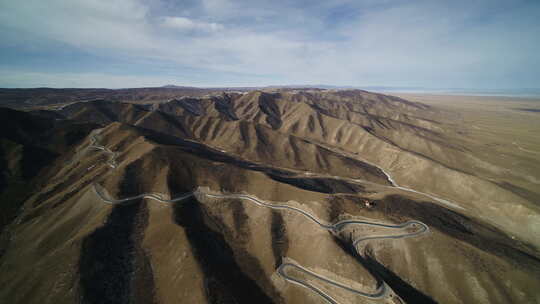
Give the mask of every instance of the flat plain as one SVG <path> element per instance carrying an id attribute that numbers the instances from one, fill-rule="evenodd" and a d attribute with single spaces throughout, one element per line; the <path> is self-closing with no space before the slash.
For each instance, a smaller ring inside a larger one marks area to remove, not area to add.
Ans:
<path id="1" fill-rule="evenodd" d="M 491 178 L 501 182 L 508 181 L 524 189 L 515 189 L 540 205 L 540 151 L 540 97 L 536 98 L 507 97 L 499 96 L 471 96 L 449 95 L 419 94 L 401 94 L 396 95 L 412 101 L 422 102 L 448 111 L 453 114 L 446 127 L 447 130 L 456 135 L 462 140 L 466 140 L 472 153 L 491 163 L 496 164 L 506 169 L 504 174 L 496 176 L 479 168 L 478 174 L 486 174 Z"/>

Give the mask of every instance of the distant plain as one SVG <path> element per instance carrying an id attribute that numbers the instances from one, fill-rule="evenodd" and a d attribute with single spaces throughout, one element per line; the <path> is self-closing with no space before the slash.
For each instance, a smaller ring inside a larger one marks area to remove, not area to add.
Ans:
<path id="1" fill-rule="evenodd" d="M 412 101 L 421 102 L 454 113 L 459 113 L 460 117 L 451 125 L 456 132 L 466 132 L 466 136 L 460 138 L 468 140 L 473 154 L 481 156 L 488 162 L 507 168 L 511 174 L 506 176 L 511 182 L 532 191 L 528 195 L 533 196 L 534 201 L 540 203 L 540 195 L 533 192 L 540 187 L 540 98 L 505 97 L 501 96 L 472 96 L 396 93 L 395 95 Z"/>

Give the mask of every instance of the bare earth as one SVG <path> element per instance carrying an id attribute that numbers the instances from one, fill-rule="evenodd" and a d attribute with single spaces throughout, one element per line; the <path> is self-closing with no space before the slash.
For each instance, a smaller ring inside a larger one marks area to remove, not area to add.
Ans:
<path id="1" fill-rule="evenodd" d="M 186 89 L 106 91 L 101 98 L 112 96 L 116 99 L 78 101 L 79 90 L 55 90 L 44 95 L 39 90 L 5 91 L 17 98 L 3 101 L 17 110 L 0 108 L 2 172 L 0 198 L 3 213 L 0 240 L 0 303 L 362 303 L 540 303 L 540 112 L 540 100 L 492 97 L 445 96 L 401 94 L 401 98 L 357 90 L 255 90 L 248 92 L 198 92 L 188 98 Z M 20 106 L 18 100 L 31 95 L 34 101 Z"/>

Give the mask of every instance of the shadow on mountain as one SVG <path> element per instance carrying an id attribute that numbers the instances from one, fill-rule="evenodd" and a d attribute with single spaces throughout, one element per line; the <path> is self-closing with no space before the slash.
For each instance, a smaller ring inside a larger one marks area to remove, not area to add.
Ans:
<path id="1" fill-rule="evenodd" d="M 149 259 L 141 246 L 144 230 L 148 223 L 148 210 L 142 199 L 135 203 L 127 205 L 118 205 L 114 207 L 103 226 L 97 229 L 83 240 L 79 264 L 80 280 L 82 303 L 108 303 L 112 304 L 135 303 L 155 303 L 154 297 L 155 289 L 152 270 Z M 140 188 L 134 174 L 139 169 L 135 163 L 128 166 L 126 170 L 125 178 L 121 186 L 121 196 L 128 196 L 136 194 Z"/>
<path id="2" fill-rule="evenodd" d="M 147 129 L 143 129 L 144 136 L 149 139 L 159 144 L 170 145 L 179 147 L 184 151 L 209 160 L 232 164 L 241 168 L 262 172 L 274 180 L 294 186 L 305 190 L 314 191 L 322 193 L 360 193 L 364 192 L 364 187 L 360 185 L 347 182 L 339 179 L 327 178 L 315 178 L 295 177 L 295 173 L 273 168 L 237 158 L 203 144 L 186 140 Z M 191 189 L 186 189 L 186 191 L 191 191 Z"/>
<path id="3" fill-rule="evenodd" d="M 263 291 L 252 279 L 243 272 L 235 259 L 233 250 L 224 239 L 223 235 L 209 228 L 205 219 L 207 216 L 200 203 L 195 199 L 190 199 L 174 205 L 174 219 L 176 223 L 184 228 L 187 237 L 193 249 L 194 255 L 204 274 L 205 278 L 205 284 L 208 301 L 213 304 L 240 303 L 273 303 L 272 299 L 267 295 Z"/>
<path id="4" fill-rule="evenodd" d="M 435 304 L 438 303 L 430 297 L 414 287 L 402 279 L 396 274 L 377 261 L 369 255 L 363 256 L 359 254 L 350 244 L 338 238 L 335 238 L 336 243 L 348 254 L 353 257 L 371 273 L 376 280 L 378 286 L 384 282 L 402 299 L 407 303 L 422 304 Z"/>
<path id="5" fill-rule="evenodd" d="M 31 189 L 40 189 L 42 185 L 49 181 L 45 175 L 55 160 L 68 151 L 77 143 L 84 139 L 97 125 L 89 123 L 78 123 L 70 121 L 58 121 L 29 113 L 0 107 L 0 120 L 2 124 L 0 131 L 0 199 L 2 210 L 0 214 L 0 234 L 4 229 L 17 216 L 24 201 L 30 197 L 35 191 L 27 191 Z M 0 240 L 0 253 L 4 247 Z M 1 239 L 8 239 L 6 235 Z"/>
<path id="6" fill-rule="evenodd" d="M 431 228 L 436 229 L 454 238 L 461 240 L 474 246 L 482 250 L 504 258 L 509 258 L 515 266 L 526 268 L 532 267 L 540 271 L 540 262 L 539 253 L 528 244 L 512 239 L 505 233 L 495 227 L 488 224 L 476 221 L 466 216 L 448 209 L 429 202 L 417 202 L 398 195 L 392 195 L 386 197 L 382 200 L 375 201 L 375 209 L 383 213 L 390 218 L 398 222 L 411 218 L 421 221 Z"/>
<path id="7" fill-rule="evenodd" d="M 438 303 L 432 299 L 432 298 L 415 288 L 389 269 L 380 263 L 370 255 L 366 255 L 363 259 L 363 265 L 367 268 L 376 273 L 404 300 L 408 303 L 427 304 L 433 304 Z"/>
<path id="8" fill-rule="evenodd" d="M 272 250 L 275 261 L 275 266 L 276 270 L 283 262 L 282 256 L 287 256 L 287 252 L 289 247 L 289 241 L 283 216 L 280 212 L 274 210 L 272 211 L 271 226 Z"/>
<path id="9" fill-rule="evenodd" d="M 349 183 L 338 179 L 324 178 L 306 178 L 292 177 L 269 173 L 266 174 L 274 180 L 284 183 L 306 190 L 313 191 L 324 193 L 346 193 L 350 194 L 363 192 L 365 188 L 361 185 Z"/>

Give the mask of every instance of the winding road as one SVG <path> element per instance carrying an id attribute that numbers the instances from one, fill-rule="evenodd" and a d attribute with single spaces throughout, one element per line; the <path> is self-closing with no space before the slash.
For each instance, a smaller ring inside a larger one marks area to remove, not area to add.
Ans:
<path id="1" fill-rule="evenodd" d="M 90 139 L 91 141 L 89 148 L 94 149 L 100 150 L 109 155 L 110 155 L 110 159 L 106 162 L 110 167 L 114 169 L 117 168 L 116 158 L 117 156 L 117 152 L 114 152 L 107 148 L 107 147 L 97 144 L 98 140 L 96 136 L 97 135 L 92 135 Z"/>
<path id="2" fill-rule="evenodd" d="M 402 229 L 410 227 L 415 228 L 413 232 L 408 232 L 401 234 L 366 236 L 352 240 L 352 245 L 359 255 L 361 253 L 358 247 L 360 242 L 377 239 L 399 239 L 417 236 L 429 231 L 428 226 L 419 221 L 410 221 L 400 224 L 390 224 L 374 222 L 362 220 L 344 220 L 334 223 L 327 223 L 306 211 L 299 208 L 287 205 L 281 205 L 267 202 L 252 196 L 244 194 L 221 194 L 211 193 L 199 188 L 194 191 L 186 193 L 174 198 L 166 199 L 159 193 L 145 193 L 134 196 L 118 199 L 112 198 L 108 196 L 100 185 L 94 183 L 93 188 L 98 197 L 105 203 L 112 205 L 124 205 L 136 202 L 139 199 L 151 199 L 163 203 L 174 203 L 182 201 L 192 197 L 203 196 L 210 198 L 221 199 L 238 199 L 245 200 L 262 207 L 293 212 L 300 214 L 321 228 L 326 230 L 336 235 L 345 228 L 354 225 L 370 226 L 394 229 Z M 371 293 L 356 289 L 350 287 L 313 272 L 297 264 L 289 262 L 284 262 L 276 270 L 277 274 L 287 281 L 301 286 L 314 292 L 332 304 L 339 304 L 335 299 L 320 289 L 307 282 L 289 275 L 286 270 L 295 270 L 300 272 L 319 281 L 347 291 L 353 294 L 372 299 L 383 299 L 390 296 L 391 290 L 384 281 L 379 285 L 375 291 Z M 98 144 L 98 140 L 96 135 L 92 135 L 90 148 L 100 150 L 111 156 L 107 163 L 112 169 L 117 168 L 116 157 L 118 154 L 103 146 Z M 98 135 L 102 130 L 97 130 Z M 390 181 L 394 184 L 390 177 Z"/>
<path id="3" fill-rule="evenodd" d="M 399 189 L 408 192 L 410 192 L 418 194 L 423 195 L 442 204 L 446 205 L 450 207 L 458 209 L 465 210 L 466 209 L 457 204 L 441 198 L 435 196 L 427 193 L 418 191 L 410 188 L 398 185 L 397 183 L 388 172 L 376 165 L 364 159 L 361 159 L 361 161 L 379 169 L 386 177 L 392 186 L 391 187 Z M 357 154 L 355 157 L 358 158 Z"/>

